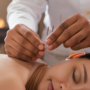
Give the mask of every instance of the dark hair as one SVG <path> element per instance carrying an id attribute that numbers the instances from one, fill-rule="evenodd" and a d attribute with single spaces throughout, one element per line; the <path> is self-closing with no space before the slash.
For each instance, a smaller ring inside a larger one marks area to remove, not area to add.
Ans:
<path id="1" fill-rule="evenodd" d="M 85 58 L 90 59 L 90 53 L 88 53 L 84 55 L 79 57 L 80 58 Z"/>

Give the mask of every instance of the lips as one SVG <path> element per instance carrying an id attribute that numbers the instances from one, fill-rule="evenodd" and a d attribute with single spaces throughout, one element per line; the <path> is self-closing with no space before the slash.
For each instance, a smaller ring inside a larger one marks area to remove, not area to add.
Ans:
<path id="1" fill-rule="evenodd" d="M 48 88 L 48 90 L 54 90 L 53 87 L 52 81 L 51 83 L 50 81 Z"/>

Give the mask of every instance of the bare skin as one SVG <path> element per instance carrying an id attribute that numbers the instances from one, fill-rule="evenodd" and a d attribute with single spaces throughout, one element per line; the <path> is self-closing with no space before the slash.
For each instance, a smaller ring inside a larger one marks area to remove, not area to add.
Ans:
<path id="1" fill-rule="evenodd" d="M 24 25 L 20 24 L 21 25 L 17 25 L 12 29 L 7 32 L 7 35 L 5 39 L 5 44 L 6 52 L 9 56 L 24 60 L 29 61 L 34 61 L 38 59 L 36 58 L 41 58 L 43 55 L 45 50 L 45 46 L 43 45 L 45 45 L 40 39 L 37 33 L 30 29 Z"/>
<path id="2" fill-rule="evenodd" d="M 38 87 L 38 90 L 90 90 L 90 60 L 85 58 L 83 59 L 77 58 L 72 60 L 61 62 L 59 63 L 50 67 L 48 67 L 47 72 L 46 70 L 45 74 Z M 28 81 L 30 78 L 32 74 L 38 66 L 41 63 L 45 63 L 40 60 L 38 60 L 34 62 L 29 62 L 31 63 L 24 62 L 14 58 L 11 58 L 6 55 L 0 55 L 0 90 L 26 90 L 25 86 Z M 51 83 L 53 86 L 52 88 L 50 85 Z"/>
<path id="3" fill-rule="evenodd" d="M 48 45 L 47 49 L 49 50 L 53 50 L 55 49 L 63 43 L 66 48 L 71 47 L 72 50 L 78 50 L 88 47 L 90 47 L 90 21 L 84 16 L 80 14 L 76 14 L 66 20 L 61 24 L 59 26 L 46 40 L 47 45 Z M 41 58 L 44 54 L 45 48 L 45 44 L 38 38 L 38 34 L 24 25 L 20 24 L 21 25 L 16 25 L 13 29 L 8 31 L 7 34 L 6 38 L 5 39 L 5 46 L 6 52 L 8 55 L 8 56 L 17 58 L 22 60 L 29 61 L 34 61 L 38 59 L 36 58 Z"/>
<path id="4" fill-rule="evenodd" d="M 51 34 L 47 39 L 46 42 L 48 45 L 48 47 L 46 47 L 50 50 L 53 50 L 59 46 L 63 43 L 66 48 L 71 47 L 72 50 L 78 50 L 88 47 L 90 47 L 90 41 L 89 43 L 90 39 L 90 21 L 84 16 L 80 14 L 76 14 L 72 16 L 59 25 L 57 29 L 52 33 Z"/>
<path id="5" fill-rule="evenodd" d="M 50 67 L 47 72 L 46 76 L 44 76 L 38 88 L 38 90 L 89 90 L 90 88 L 90 60 L 83 58 L 85 59 L 81 59 L 77 58 L 78 59 L 75 59 L 67 61 L 61 62 L 57 64 Z M 51 82 L 53 86 L 52 88 L 50 87 L 49 86 L 49 85 Z M 85 73 L 84 66 L 86 70 L 86 75 Z"/>
<path id="6" fill-rule="evenodd" d="M 24 62 L 20 60 L 13 58 L 11 58 L 6 55 L 0 54 L 0 90 L 26 90 L 25 86 L 28 81 L 30 78 L 35 69 L 37 68 L 40 63 L 45 63 L 43 61 L 39 60 L 38 60 L 35 62 L 29 62 L 31 63 L 27 62 Z"/>

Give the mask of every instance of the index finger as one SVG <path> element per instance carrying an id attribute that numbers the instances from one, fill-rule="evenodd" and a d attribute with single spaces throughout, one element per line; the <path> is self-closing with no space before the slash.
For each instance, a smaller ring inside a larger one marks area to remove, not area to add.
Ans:
<path id="1" fill-rule="evenodd" d="M 44 49 L 44 45 L 42 41 L 37 37 L 36 38 L 35 34 L 33 34 L 32 30 L 31 30 L 25 26 L 23 25 L 18 25 L 16 28 L 18 33 L 19 33 L 23 36 L 28 40 L 29 40 L 31 44 L 37 48 L 37 49 L 42 50 Z"/>
<path id="2" fill-rule="evenodd" d="M 64 31 L 78 20 L 81 15 L 80 14 L 76 14 L 72 16 L 59 25 L 56 30 L 53 30 L 55 31 L 51 33 L 51 36 L 50 34 L 46 41 L 47 44 L 50 45 L 54 43 L 54 42 L 62 33 Z"/>

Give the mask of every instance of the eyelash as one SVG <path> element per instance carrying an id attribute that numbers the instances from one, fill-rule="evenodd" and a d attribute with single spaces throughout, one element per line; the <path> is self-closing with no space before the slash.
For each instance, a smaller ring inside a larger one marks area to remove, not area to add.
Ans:
<path id="1" fill-rule="evenodd" d="M 74 77 L 75 71 L 77 69 L 74 69 L 72 76 L 73 81 L 76 83 L 75 80 L 75 75 Z"/>

